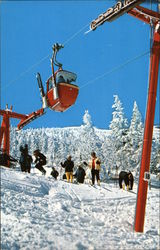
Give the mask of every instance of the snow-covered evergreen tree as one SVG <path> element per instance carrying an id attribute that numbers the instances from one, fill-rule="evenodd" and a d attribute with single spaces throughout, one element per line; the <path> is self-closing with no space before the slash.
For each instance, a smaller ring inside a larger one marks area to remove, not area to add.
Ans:
<path id="1" fill-rule="evenodd" d="M 89 110 L 86 110 L 84 116 L 83 117 L 83 121 L 84 125 L 86 125 L 88 127 L 92 127 L 92 123 L 91 116 L 88 111 Z"/>
<path id="2" fill-rule="evenodd" d="M 114 95 L 114 103 L 112 106 L 112 107 L 114 110 L 112 114 L 112 120 L 109 127 L 111 130 L 110 140 L 110 144 L 113 154 L 112 158 L 113 160 L 113 166 L 117 166 L 117 164 L 119 168 L 124 169 L 128 168 L 128 165 L 126 159 L 126 151 L 125 144 L 127 143 L 128 139 L 127 135 L 128 131 L 128 122 L 123 111 L 123 107 L 118 95 Z"/>
<path id="3" fill-rule="evenodd" d="M 42 130 L 41 141 L 41 149 L 44 154 L 47 154 L 48 150 L 48 139 L 47 135 L 45 131 L 45 129 Z"/>
<path id="4" fill-rule="evenodd" d="M 128 149 L 130 152 L 130 168 L 133 169 L 138 165 L 140 164 L 142 147 L 143 139 L 143 133 L 144 129 L 143 128 L 142 117 L 140 112 L 138 108 L 138 106 L 136 102 L 134 102 L 132 116 L 130 125 L 128 133 L 129 140 Z"/>
<path id="5" fill-rule="evenodd" d="M 89 110 L 87 110 L 84 115 L 83 118 L 84 125 L 81 126 L 80 130 L 80 134 L 79 138 L 78 136 L 75 144 L 76 146 L 76 150 L 77 150 L 79 155 L 83 161 L 88 161 L 91 156 L 91 152 L 94 151 L 95 151 L 98 156 L 100 157 L 101 153 L 101 142 L 98 136 L 95 132 L 95 130 L 93 126 L 92 127 L 92 122 L 91 117 L 88 111 Z"/>
<path id="6" fill-rule="evenodd" d="M 141 114 L 139 110 L 136 102 L 134 102 L 133 110 L 130 126 L 128 136 L 129 134 L 130 140 L 130 141 L 134 150 L 137 150 L 135 149 L 139 148 L 139 142 L 140 144 L 143 138 L 143 127 L 142 118 Z"/>
<path id="7" fill-rule="evenodd" d="M 115 153 L 114 154 L 114 149 L 112 143 L 111 137 L 110 136 L 106 136 L 108 137 L 105 137 L 105 139 L 102 143 L 102 154 L 101 158 L 102 162 L 106 168 L 107 172 L 109 170 L 107 169 L 112 169 L 113 165 L 113 161 Z"/>
<path id="8" fill-rule="evenodd" d="M 113 134 L 117 136 L 118 135 L 122 136 L 124 131 L 124 130 L 128 128 L 128 123 L 127 119 L 126 119 L 123 111 L 123 107 L 121 102 L 118 96 L 119 95 L 114 95 L 114 105 L 113 103 L 112 108 L 115 110 L 112 113 L 112 120 L 109 126 L 109 127 L 112 131 L 112 135 Z"/>
<path id="9" fill-rule="evenodd" d="M 152 150 L 151 154 L 150 169 L 151 173 L 157 173 L 157 167 L 160 166 L 160 143 L 157 139 L 153 137 L 152 144 Z"/>
<path id="10" fill-rule="evenodd" d="M 19 152 L 18 154 L 19 150 L 19 144 L 18 139 L 19 141 L 18 132 L 16 129 L 17 128 L 11 127 L 10 141 L 11 140 L 12 142 L 11 147 L 10 151 L 11 149 L 11 153 L 15 158 L 19 157 Z"/>

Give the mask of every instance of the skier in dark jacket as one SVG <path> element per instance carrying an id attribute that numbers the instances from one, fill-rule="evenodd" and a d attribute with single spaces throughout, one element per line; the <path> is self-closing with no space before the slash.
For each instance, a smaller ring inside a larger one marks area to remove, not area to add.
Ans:
<path id="1" fill-rule="evenodd" d="M 75 176 L 78 183 L 84 183 L 85 175 L 86 175 L 85 171 L 82 166 L 82 163 L 78 168 L 74 176 Z"/>
<path id="2" fill-rule="evenodd" d="M 29 145 L 25 144 L 24 151 L 26 159 L 26 170 L 25 171 L 29 173 L 30 173 L 31 169 L 31 164 L 33 161 L 32 156 L 28 154 L 28 146 Z"/>
<path id="3" fill-rule="evenodd" d="M 26 162 L 25 151 L 23 147 L 24 146 L 20 146 L 20 151 L 21 153 L 19 163 L 20 163 L 21 171 L 24 172 L 26 171 Z"/>
<path id="4" fill-rule="evenodd" d="M 57 180 L 58 175 L 59 175 L 58 171 L 53 167 L 52 168 L 51 175 Z"/>
<path id="5" fill-rule="evenodd" d="M 65 172 L 68 183 L 69 181 L 72 182 L 73 180 L 73 174 L 74 162 L 70 159 L 73 157 L 69 156 L 68 157 L 67 159 L 64 163 L 64 165 L 61 161 L 61 165 L 64 169 L 65 167 Z"/>
<path id="6" fill-rule="evenodd" d="M 124 181 L 125 184 L 127 188 L 127 190 L 132 190 L 133 188 L 134 179 L 132 174 L 131 172 L 121 171 L 119 175 L 119 187 L 122 188 L 122 182 Z"/>
<path id="7" fill-rule="evenodd" d="M 36 158 L 35 163 L 36 163 L 35 168 L 36 168 L 42 172 L 42 174 L 44 174 L 45 176 L 46 172 L 46 171 L 43 167 L 43 165 L 47 164 L 46 163 L 46 157 L 47 156 L 43 155 L 38 149 L 34 151 L 33 154 L 35 157 Z"/>
<path id="8" fill-rule="evenodd" d="M 21 153 L 19 162 L 20 164 L 21 170 L 22 172 L 26 172 L 30 173 L 31 168 L 31 164 L 33 160 L 32 161 L 32 157 L 28 154 L 28 146 L 26 143 L 24 149 L 23 146 L 20 146 L 20 151 Z"/>

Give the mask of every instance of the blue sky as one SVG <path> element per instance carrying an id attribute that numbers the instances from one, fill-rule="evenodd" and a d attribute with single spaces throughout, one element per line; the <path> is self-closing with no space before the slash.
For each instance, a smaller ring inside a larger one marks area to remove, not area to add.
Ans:
<path id="1" fill-rule="evenodd" d="M 61 113 L 53 112 L 48 109 L 46 114 L 29 124 L 26 128 L 78 126 L 82 124 L 82 120 L 85 110 L 89 110 L 94 125 L 99 128 L 108 128 L 110 122 L 112 118 L 112 105 L 114 100 L 113 95 L 118 95 L 123 105 L 126 116 L 129 121 L 132 114 L 133 104 L 136 100 L 144 121 L 147 99 L 149 64 L 149 54 L 143 55 L 150 50 L 150 26 L 126 14 L 113 22 L 102 24 L 96 31 L 84 34 L 89 28 L 89 23 L 108 8 L 113 6 L 115 1 L 105 1 L 1 1 L 1 10 L 1 108 L 4 109 L 6 104 L 13 105 L 13 111 L 24 114 L 28 114 L 40 108 L 41 106 L 40 97 L 36 77 L 36 73 L 40 71 L 44 86 L 46 80 L 51 74 L 50 58 L 52 54 L 52 45 L 57 42 L 65 44 L 65 48 L 59 52 L 57 59 L 64 64 L 62 68 L 77 73 L 77 84 L 80 89 L 79 95 L 75 105 L 65 112 Z M 156 111 L 155 118 L 155 124 L 158 124 L 159 118 L 159 95 L 157 95 Z M 11 123 L 14 125 L 19 121 L 12 119 Z M 150 4 L 143 4 L 144 7 L 151 8 Z M 155 9 L 156 5 L 151 5 Z"/>

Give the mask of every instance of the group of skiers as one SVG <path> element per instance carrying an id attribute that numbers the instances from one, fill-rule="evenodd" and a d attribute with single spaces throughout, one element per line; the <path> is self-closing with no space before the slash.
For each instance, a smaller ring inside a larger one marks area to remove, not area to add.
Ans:
<path id="1" fill-rule="evenodd" d="M 90 158 L 88 165 L 85 161 L 77 167 L 79 168 L 77 169 L 75 174 L 73 174 L 74 163 L 71 159 L 73 158 L 70 156 L 69 155 L 67 159 L 63 164 L 61 161 L 61 165 L 64 169 L 65 167 L 65 174 L 64 179 L 66 176 L 66 178 L 68 182 L 72 182 L 73 181 L 73 177 L 75 177 L 78 183 L 84 183 L 84 181 L 86 174 L 84 168 L 84 167 L 88 166 L 91 170 L 92 181 L 91 185 L 94 185 L 95 183 L 95 178 L 97 181 L 98 185 L 100 185 L 100 178 L 99 174 L 101 167 L 101 162 L 99 158 L 97 157 L 95 152 L 92 152 L 91 155 L 91 160 Z"/>
<path id="2" fill-rule="evenodd" d="M 87 164 L 85 161 L 79 165 L 75 173 L 73 173 L 74 169 L 74 163 L 70 154 L 64 162 L 63 164 L 61 161 L 61 165 L 65 170 L 65 174 L 63 175 L 63 179 L 67 179 L 67 182 L 73 182 L 73 178 L 75 178 L 77 183 L 84 183 L 84 182 L 86 175 L 85 169 L 88 165 L 91 171 L 91 185 L 94 185 L 96 180 L 98 185 L 100 185 L 100 178 L 101 162 L 99 158 L 97 157 L 95 152 L 91 152 L 91 157 Z M 33 159 L 31 155 L 29 155 L 28 150 L 28 146 L 26 143 L 25 146 L 20 146 L 20 157 L 19 162 L 21 169 L 22 172 L 26 172 L 30 173 L 31 171 L 31 164 L 33 163 Z M 124 188 L 124 184 L 126 186 L 128 190 L 132 190 L 133 189 L 133 185 L 134 179 L 132 173 L 130 172 L 121 171 L 119 175 L 119 186 L 120 188 Z M 46 170 L 45 170 L 44 166 L 47 163 L 46 156 L 39 151 L 41 150 L 36 149 L 33 153 L 33 154 L 35 158 L 34 164 L 35 162 L 35 168 L 36 168 L 44 175 L 46 174 Z M 8 161 L 12 161 L 17 162 L 17 160 L 12 157 L 9 157 L 5 152 L 1 155 L 4 156 L 0 158 L 0 164 L 6 166 Z M 52 166 L 51 176 L 53 176 L 56 180 L 59 174 L 57 170 L 53 167 Z"/>
<path id="3" fill-rule="evenodd" d="M 77 183 L 84 183 L 86 173 L 84 169 L 87 165 L 90 168 L 91 172 L 91 185 L 94 185 L 96 180 L 98 185 L 100 185 L 100 178 L 101 162 L 99 158 L 97 157 L 95 152 L 92 152 L 91 155 L 91 159 L 90 159 L 88 164 L 85 162 L 79 165 L 74 175 L 73 173 L 74 163 L 71 156 L 68 156 L 67 160 L 63 163 L 61 161 L 61 165 L 64 169 L 65 167 L 65 173 L 63 177 L 65 179 L 66 177 L 67 181 L 68 182 L 73 182 L 73 177 L 76 178 Z M 121 171 L 119 174 L 119 187 L 124 189 L 126 185 L 127 190 L 132 190 L 134 181 L 133 175 L 131 172 Z"/>
<path id="4" fill-rule="evenodd" d="M 61 161 L 61 165 L 65 170 L 65 177 L 63 177 L 67 179 L 67 182 L 73 182 L 73 178 L 75 178 L 78 183 L 84 183 L 86 173 L 84 168 L 87 166 L 91 169 L 92 183 L 90 184 L 94 185 L 95 183 L 95 178 L 97 181 L 98 185 L 100 185 L 100 178 L 99 174 L 101 167 L 101 162 L 99 158 L 97 157 L 95 152 L 91 152 L 91 158 L 88 163 L 84 162 L 83 163 L 79 165 L 75 173 L 73 173 L 74 169 L 74 163 L 70 154 L 64 162 L 63 164 Z M 33 161 L 32 156 L 28 154 L 28 146 L 26 143 L 25 146 L 20 146 L 20 151 L 21 153 L 19 163 L 20 163 L 21 171 L 30 173 L 31 169 L 31 165 Z M 43 166 L 46 165 L 47 161 L 46 160 L 46 155 L 42 154 L 38 149 L 33 152 L 33 154 L 35 158 L 34 164 L 35 162 L 35 167 L 45 175 L 46 171 Z M 59 174 L 57 170 L 53 167 L 52 166 L 51 176 L 53 176 L 56 180 Z"/>
<path id="5" fill-rule="evenodd" d="M 32 156 L 28 154 L 28 146 L 26 143 L 25 146 L 20 146 L 20 151 L 21 153 L 19 162 L 20 164 L 21 170 L 22 172 L 26 172 L 30 173 L 31 169 L 31 164 L 33 161 Z M 35 158 L 35 159 L 34 163 L 36 164 L 35 167 L 36 168 L 41 171 L 45 176 L 46 172 L 46 171 L 43 166 L 46 165 L 47 161 L 46 160 L 46 156 L 43 154 L 42 154 L 38 149 L 34 151 L 33 154 Z"/>

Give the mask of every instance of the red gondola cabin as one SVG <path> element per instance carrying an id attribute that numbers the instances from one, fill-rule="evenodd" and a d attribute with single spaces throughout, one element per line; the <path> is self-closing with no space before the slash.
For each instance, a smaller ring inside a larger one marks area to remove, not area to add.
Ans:
<path id="1" fill-rule="evenodd" d="M 74 104 L 77 98 L 79 90 L 78 86 L 77 86 L 71 83 L 75 81 L 77 77 L 76 74 L 68 71 L 62 70 L 58 70 L 55 74 L 56 86 L 54 86 L 54 80 L 52 75 L 47 81 L 47 95 L 46 93 L 48 107 L 56 111 L 62 112 L 64 111 Z"/>

